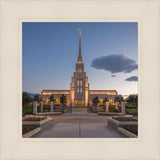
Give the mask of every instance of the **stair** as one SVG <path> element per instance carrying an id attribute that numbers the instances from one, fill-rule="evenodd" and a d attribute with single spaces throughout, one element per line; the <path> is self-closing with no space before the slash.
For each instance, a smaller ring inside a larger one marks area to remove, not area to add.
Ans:
<path id="1" fill-rule="evenodd" d="M 80 112 L 87 113 L 87 107 L 83 106 L 75 106 L 73 107 L 72 108 L 72 112 Z"/>

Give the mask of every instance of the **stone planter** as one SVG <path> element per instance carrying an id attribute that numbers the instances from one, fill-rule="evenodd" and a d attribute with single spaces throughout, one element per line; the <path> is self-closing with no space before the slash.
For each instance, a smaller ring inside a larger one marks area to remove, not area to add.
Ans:
<path id="1" fill-rule="evenodd" d="M 39 127 L 37 128 L 36 128 L 27 133 L 21 136 L 24 138 L 29 138 L 41 131 L 41 128 Z"/>
<path id="2" fill-rule="evenodd" d="M 40 113 L 37 113 L 37 115 L 61 115 L 63 113 L 61 112 L 44 112 Z"/>
<path id="3" fill-rule="evenodd" d="M 133 133 L 126 130 L 124 128 L 118 127 L 117 130 L 126 136 L 130 138 L 138 138 L 138 136 Z"/>
<path id="4" fill-rule="evenodd" d="M 111 116 L 123 116 L 123 114 L 122 113 L 110 112 L 98 112 L 98 115 L 102 115 Z"/>
<path id="5" fill-rule="evenodd" d="M 52 121 L 52 118 L 50 117 L 46 117 L 48 118 L 40 121 L 22 121 L 22 123 L 25 127 L 25 125 L 32 126 L 36 126 L 43 127 L 48 124 Z"/>
<path id="6" fill-rule="evenodd" d="M 113 119 L 111 118 L 113 117 L 109 117 L 107 118 L 108 120 L 108 125 L 110 125 L 112 127 L 117 129 L 117 128 L 121 126 L 121 127 L 124 126 L 129 126 L 133 125 L 134 126 L 138 125 L 138 121 L 120 121 Z"/>

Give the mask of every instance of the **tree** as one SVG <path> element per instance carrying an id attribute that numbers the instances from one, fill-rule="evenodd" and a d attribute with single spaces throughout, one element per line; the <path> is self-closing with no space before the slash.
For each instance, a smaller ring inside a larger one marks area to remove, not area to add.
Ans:
<path id="1" fill-rule="evenodd" d="M 105 103 L 109 101 L 107 97 L 106 97 L 103 99 L 103 103 Z"/>
<path id="2" fill-rule="evenodd" d="M 42 98 L 39 94 L 35 94 L 37 95 L 34 95 L 34 100 L 38 102 L 39 104 L 39 102 L 44 100 Z"/>
<path id="3" fill-rule="evenodd" d="M 138 104 L 138 95 L 136 94 L 131 94 L 133 95 L 129 95 L 129 97 L 127 99 L 127 103 L 131 105 L 135 105 L 137 108 Z"/>
<path id="4" fill-rule="evenodd" d="M 93 104 L 97 106 L 97 105 L 99 102 L 99 101 L 98 97 L 94 97 L 96 98 L 93 98 L 92 103 L 93 101 Z"/>
<path id="5" fill-rule="evenodd" d="M 33 101 L 33 100 L 30 95 L 26 92 L 23 92 L 22 97 L 22 104 L 23 106 L 28 103 Z"/>
<path id="6" fill-rule="evenodd" d="M 66 97 L 63 93 L 62 96 L 60 98 L 60 102 L 63 106 L 64 105 L 67 103 Z"/>
<path id="7" fill-rule="evenodd" d="M 50 100 L 50 101 L 54 102 L 55 101 L 54 96 L 55 95 L 51 95 Z"/>
<path id="8" fill-rule="evenodd" d="M 120 95 L 119 95 L 114 98 L 114 102 L 119 102 L 120 104 L 123 100 L 123 97 Z"/>

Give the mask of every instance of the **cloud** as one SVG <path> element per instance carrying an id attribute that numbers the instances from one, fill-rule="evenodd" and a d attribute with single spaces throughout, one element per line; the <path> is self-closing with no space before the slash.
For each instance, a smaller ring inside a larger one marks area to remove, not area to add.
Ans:
<path id="1" fill-rule="evenodd" d="M 112 77 L 116 77 L 116 75 L 112 75 Z"/>
<path id="2" fill-rule="evenodd" d="M 138 66 L 135 61 L 136 60 L 134 60 L 130 58 L 126 55 L 124 54 L 120 54 L 122 55 L 113 55 L 105 56 L 97 58 L 92 61 L 91 65 L 93 68 L 103 70 L 108 71 L 112 73 L 118 73 L 120 72 L 129 73 L 137 69 L 138 67 Z"/>
<path id="3" fill-rule="evenodd" d="M 136 76 L 132 76 L 126 79 L 124 80 L 127 81 L 138 81 L 138 77 Z"/>

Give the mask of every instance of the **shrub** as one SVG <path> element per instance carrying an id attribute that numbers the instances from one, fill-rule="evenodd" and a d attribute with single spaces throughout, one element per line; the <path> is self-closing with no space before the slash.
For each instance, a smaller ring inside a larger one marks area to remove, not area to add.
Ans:
<path id="1" fill-rule="evenodd" d="M 50 111 L 50 105 L 44 105 L 43 108 L 44 113 L 46 111 Z"/>
<path id="2" fill-rule="evenodd" d="M 127 99 L 127 103 L 130 105 L 134 105 L 134 106 L 138 107 L 138 94 L 131 94 L 133 95 L 129 95 Z"/>
<path id="3" fill-rule="evenodd" d="M 32 111 L 27 111 L 29 112 L 25 112 L 24 115 L 28 115 L 32 114 Z"/>
<path id="4" fill-rule="evenodd" d="M 117 109 L 113 107 L 109 107 L 109 112 L 118 112 Z"/>
<path id="5" fill-rule="evenodd" d="M 114 102 L 119 102 L 120 103 L 124 100 L 122 96 L 123 95 L 119 95 L 114 98 Z"/>
<path id="6" fill-rule="evenodd" d="M 32 102 L 33 100 L 30 95 L 26 92 L 23 92 L 22 95 L 22 104 L 23 106 L 27 104 L 28 103 Z"/>
<path id="7" fill-rule="evenodd" d="M 136 126 L 127 126 L 123 127 L 123 128 L 132 133 L 138 135 L 138 127 Z"/>
<path id="8" fill-rule="evenodd" d="M 34 129 L 38 127 L 36 126 L 23 126 L 22 129 L 22 134 L 25 134 Z"/>
<path id="9" fill-rule="evenodd" d="M 111 118 L 119 121 L 137 121 L 138 119 L 137 118 L 129 117 L 120 116 L 118 117 L 113 117 Z"/>
<path id="10" fill-rule="evenodd" d="M 66 105 L 67 101 L 66 97 L 63 93 L 62 96 L 60 98 L 60 102 L 62 105 Z"/>

